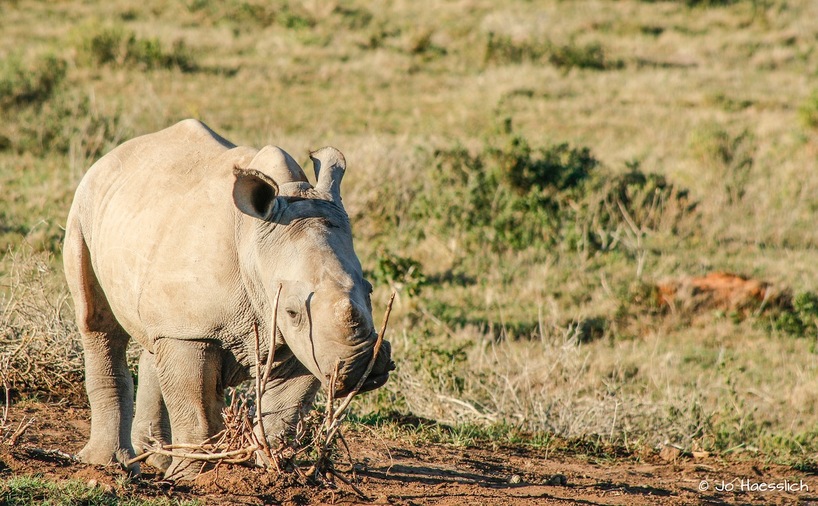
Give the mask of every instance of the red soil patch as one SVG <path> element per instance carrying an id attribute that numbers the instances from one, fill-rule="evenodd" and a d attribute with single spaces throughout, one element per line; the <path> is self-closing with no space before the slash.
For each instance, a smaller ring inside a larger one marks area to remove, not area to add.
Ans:
<path id="1" fill-rule="evenodd" d="M 701 277 L 688 277 L 663 281 L 657 284 L 658 305 L 669 307 L 672 311 L 685 310 L 694 312 L 704 310 L 715 309 L 729 311 L 749 312 L 769 307 L 780 306 L 788 303 L 789 295 L 786 290 L 782 290 L 766 282 L 726 272 L 713 272 Z"/>

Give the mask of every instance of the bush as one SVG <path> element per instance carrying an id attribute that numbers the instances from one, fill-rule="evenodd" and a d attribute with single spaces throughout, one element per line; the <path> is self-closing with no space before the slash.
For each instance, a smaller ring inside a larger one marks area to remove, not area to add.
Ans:
<path id="1" fill-rule="evenodd" d="M 61 93 L 39 107 L 28 109 L 17 118 L 17 132 L 11 136 L 11 144 L 17 152 L 29 152 L 40 155 L 50 152 L 65 154 L 71 153 L 82 158 L 95 158 L 112 148 L 122 139 L 131 135 L 121 125 L 119 112 L 108 115 L 101 112 L 89 96 L 77 91 Z"/>
<path id="2" fill-rule="evenodd" d="M 411 296 L 419 295 L 422 288 L 426 283 L 426 278 L 421 269 L 420 263 L 412 258 L 404 257 L 381 250 L 378 255 L 376 269 L 371 273 L 373 279 L 376 283 L 387 284 L 397 291 L 405 290 Z"/>
<path id="3" fill-rule="evenodd" d="M 110 26 L 108 27 L 91 27 L 81 40 L 78 49 L 83 59 L 97 65 L 110 65 L 122 67 L 129 66 L 137 66 L 147 69 L 165 68 L 166 69 L 177 68 L 185 72 L 195 71 L 198 67 L 195 62 L 192 54 L 181 39 L 176 41 L 168 52 L 157 38 L 139 39 L 134 32 L 125 30 L 122 26 Z"/>
<path id="4" fill-rule="evenodd" d="M 793 298 L 792 307 L 784 310 L 777 316 L 773 322 L 773 328 L 781 332 L 799 337 L 818 337 L 818 295 L 812 292 L 803 292 L 798 294 Z"/>
<path id="5" fill-rule="evenodd" d="M 495 251 L 550 248 L 561 242 L 564 248 L 589 252 L 614 250 L 621 246 L 623 235 L 641 235 L 659 228 L 674 232 L 681 218 L 694 210 L 696 206 L 685 189 L 678 188 L 661 175 L 643 172 L 637 163 L 630 164 L 627 173 L 617 174 L 599 170 L 599 163 L 587 147 L 573 147 L 564 142 L 541 148 L 533 148 L 524 137 L 513 135 L 502 147 L 486 146 L 476 155 L 461 147 L 436 151 L 433 156 L 433 171 L 418 180 L 425 186 L 414 189 L 407 219 L 384 217 L 386 221 L 419 223 L 418 236 L 432 228 L 453 239 L 468 252 L 474 253 L 487 245 Z"/>
<path id="6" fill-rule="evenodd" d="M 29 61 L 23 61 L 19 55 L 10 57 L 0 63 L 0 110 L 7 110 L 13 107 L 36 105 L 41 104 L 49 99 L 53 94 L 55 90 L 64 79 L 66 74 L 66 61 L 51 54 L 46 54 Z"/>
<path id="7" fill-rule="evenodd" d="M 798 111 L 800 120 L 805 128 L 814 130 L 818 129 L 818 90 L 815 90 L 805 102 L 800 106 Z"/>
<path id="8" fill-rule="evenodd" d="M 563 45 L 555 44 L 546 39 L 542 41 L 520 40 L 515 40 L 508 36 L 500 35 L 490 32 L 487 39 L 484 59 L 484 63 L 521 63 L 526 61 L 536 63 L 549 63 L 559 68 L 568 69 L 575 68 L 602 70 L 621 68 L 624 63 L 620 60 L 612 60 L 606 57 L 604 49 L 600 44 L 595 42 L 583 45 L 573 42 Z"/>
<path id="9" fill-rule="evenodd" d="M 4 61 L 0 67 L 0 112 L 4 112 L 8 121 L 0 122 L 0 150 L 11 150 L 41 155 L 52 152 L 83 158 L 97 157 L 128 133 L 121 130 L 118 112 L 112 115 L 102 114 L 88 95 L 62 85 L 66 75 L 66 61 L 51 54 L 46 54 L 27 62 L 15 56 Z"/>
<path id="10" fill-rule="evenodd" d="M 505 147 L 488 147 L 474 157 L 461 147 L 435 152 L 435 168 L 429 176 L 429 182 L 438 191 L 420 191 L 412 207 L 413 218 L 421 223 L 431 219 L 439 223 L 442 229 L 465 241 L 470 247 L 488 243 L 496 250 L 520 250 L 533 246 L 552 243 L 559 226 L 561 203 L 561 193 L 581 185 L 598 164 L 587 148 L 573 148 L 566 144 L 558 144 L 547 148 L 533 149 L 524 138 L 515 135 Z"/>
<path id="11" fill-rule="evenodd" d="M 575 195 L 575 203 L 566 217 L 562 230 L 564 244 L 570 248 L 588 252 L 613 250 L 619 248 L 623 236 L 639 236 L 651 231 L 665 229 L 676 235 L 680 219 L 694 211 L 697 205 L 690 197 L 688 190 L 678 187 L 659 174 L 642 172 L 638 163 L 630 163 L 626 173 L 611 175 L 596 175 L 584 189 L 585 195 Z"/>

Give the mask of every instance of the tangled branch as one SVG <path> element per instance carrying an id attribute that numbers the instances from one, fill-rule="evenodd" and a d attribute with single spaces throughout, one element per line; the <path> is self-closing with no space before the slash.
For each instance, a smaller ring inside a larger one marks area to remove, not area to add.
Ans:
<path id="1" fill-rule="evenodd" d="M 222 464 L 248 464 L 281 474 L 288 471 L 294 472 L 301 478 L 311 483 L 317 483 L 337 478 L 352 489 L 362 498 L 367 497 L 357 486 L 338 472 L 331 456 L 339 438 L 349 451 L 340 429 L 352 400 L 360 391 L 371 373 L 382 345 L 395 296 L 393 291 L 387 305 L 382 326 L 373 349 L 373 354 L 363 374 L 356 385 L 337 406 L 335 387 L 339 368 L 337 364 L 326 386 L 326 405 L 323 415 L 313 412 L 306 416 L 300 416 L 290 441 L 280 436 L 278 447 L 271 448 L 265 433 L 261 412 L 261 400 L 269 379 L 275 355 L 275 339 L 276 317 L 281 289 L 280 285 L 275 298 L 273 323 L 266 364 L 263 373 L 260 361 L 260 339 L 257 325 L 254 325 L 255 363 L 254 400 L 245 395 L 234 397 L 222 413 L 225 429 L 201 444 L 164 444 L 153 438 L 143 453 L 125 462 L 126 467 L 146 459 L 153 454 L 194 461 Z M 250 403 L 255 404 L 255 413 L 251 415 Z M 310 466 L 303 470 L 302 466 Z"/>

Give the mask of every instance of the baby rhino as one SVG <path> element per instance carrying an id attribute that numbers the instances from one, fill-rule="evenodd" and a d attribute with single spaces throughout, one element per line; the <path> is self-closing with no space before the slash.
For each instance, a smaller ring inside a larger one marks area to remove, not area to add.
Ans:
<path id="1" fill-rule="evenodd" d="M 85 355 L 86 386 L 91 408 L 91 438 L 79 454 L 80 460 L 97 465 L 126 460 L 141 452 L 151 436 L 164 443 L 199 443 L 221 430 L 224 390 L 255 375 L 255 326 L 261 336 L 262 364 L 271 338 L 275 340 L 274 364 L 261 403 L 264 428 L 271 441 L 294 424 L 338 365 L 336 391 L 340 396 L 356 387 L 372 357 L 377 336 L 371 316 L 370 285 L 364 278 L 353 245 L 350 223 L 339 193 L 346 162 L 341 152 L 329 146 L 311 154 L 317 181 L 313 188 L 295 160 L 278 147 L 237 147 L 197 120 L 186 120 L 164 130 L 130 140 L 110 152 L 91 167 L 79 185 L 67 220 L 64 250 L 65 273 L 74 302 Z M 383 386 L 393 365 L 388 343 L 383 343 L 362 392 Z M 126 348 L 131 337 L 142 345 L 134 412 L 134 385 L 126 361 Z M 147 461 L 174 477 L 191 463 L 154 455 Z M 280 286 L 278 315 L 272 315 Z"/>

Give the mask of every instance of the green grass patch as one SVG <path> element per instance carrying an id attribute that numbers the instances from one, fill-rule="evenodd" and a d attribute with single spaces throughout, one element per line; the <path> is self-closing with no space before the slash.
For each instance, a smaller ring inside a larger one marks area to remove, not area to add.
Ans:
<path id="1" fill-rule="evenodd" d="M 79 480 L 50 481 L 36 475 L 14 477 L 0 482 L 0 503 L 10 506 L 25 506 L 36 504 L 47 506 L 196 506 L 201 504 L 197 501 L 181 501 L 164 498 L 146 499 L 135 497 L 128 497 L 128 493 L 121 495 L 112 491 L 106 491 L 102 486 L 91 486 Z"/>

